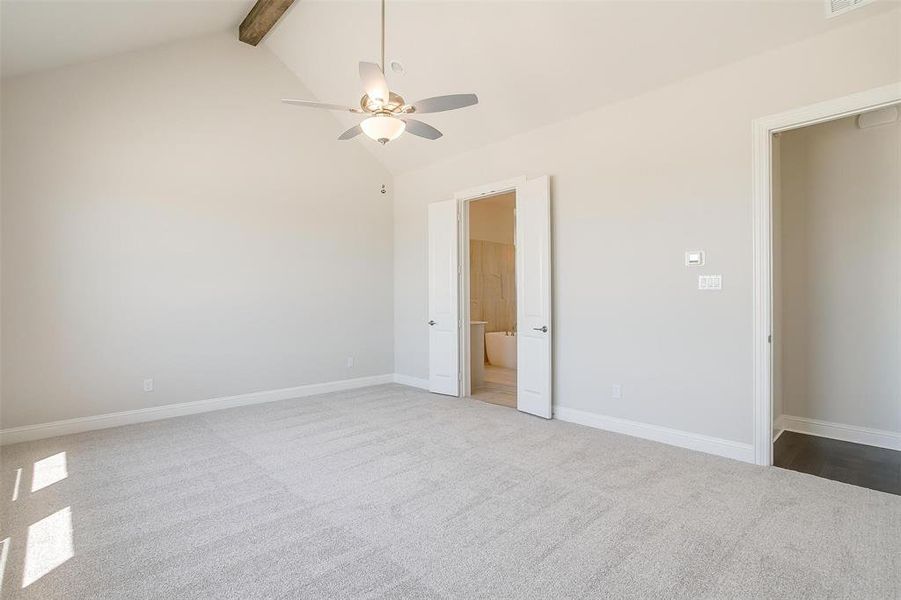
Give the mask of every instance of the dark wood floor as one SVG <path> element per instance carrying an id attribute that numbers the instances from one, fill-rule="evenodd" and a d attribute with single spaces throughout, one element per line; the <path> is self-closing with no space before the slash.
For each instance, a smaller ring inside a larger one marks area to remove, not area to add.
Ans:
<path id="1" fill-rule="evenodd" d="M 786 431 L 777 440 L 774 446 L 774 462 L 776 466 L 876 490 L 901 495 L 901 451 L 897 451 Z"/>

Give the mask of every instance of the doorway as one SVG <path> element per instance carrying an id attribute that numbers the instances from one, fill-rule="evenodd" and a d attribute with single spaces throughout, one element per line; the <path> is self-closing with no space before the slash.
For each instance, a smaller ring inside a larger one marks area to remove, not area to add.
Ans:
<path id="1" fill-rule="evenodd" d="M 464 327 L 463 333 L 468 336 L 469 356 L 469 388 L 463 394 L 485 402 L 516 408 L 517 355 L 516 338 L 515 217 L 516 194 L 515 190 L 470 201 L 463 230 L 467 232 L 468 256 L 463 262 L 463 280 L 469 282 L 463 299 L 469 305 L 469 328 Z"/>
<path id="2" fill-rule="evenodd" d="M 901 494 L 901 449 L 893 449 L 901 439 L 901 306 L 901 126 L 898 107 L 891 106 L 773 135 L 773 259 L 774 465 L 882 491 Z"/>
<path id="3" fill-rule="evenodd" d="M 805 275 L 787 272 L 788 262 L 798 263 L 799 248 L 805 246 L 808 257 L 811 252 L 803 238 L 811 232 L 847 234 L 869 211 L 864 205 L 856 206 L 860 180 L 845 204 L 847 218 L 835 220 L 835 208 L 820 214 L 819 226 L 808 223 L 794 237 L 782 237 L 784 220 L 799 220 L 797 214 L 786 217 L 783 211 L 786 195 L 783 185 L 782 143 L 789 134 L 800 136 L 823 123 L 833 131 L 881 125 L 892 111 L 881 110 L 901 104 L 901 82 L 760 119 L 754 122 L 753 158 L 754 164 L 754 262 L 754 348 L 753 357 L 755 462 L 763 465 L 812 464 L 827 455 L 834 465 L 808 468 L 821 476 L 846 470 L 853 463 L 861 464 L 861 457 L 901 450 L 900 414 L 895 396 L 889 418 L 880 420 L 876 427 L 827 421 L 820 412 L 819 418 L 786 414 L 786 406 L 796 407 L 808 402 L 809 395 L 797 398 L 797 385 L 785 383 L 785 363 L 806 365 L 814 352 L 826 355 L 852 351 L 855 344 L 867 344 L 854 324 L 833 322 L 832 331 L 846 332 L 831 342 L 819 338 L 810 350 L 811 336 L 798 329 L 810 331 L 812 321 L 802 323 L 798 316 L 799 298 L 804 297 L 792 291 L 788 299 L 784 293 L 786 284 L 810 296 L 813 289 L 821 301 L 832 295 L 830 310 L 810 306 L 806 310 L 809 316 L 819 318 L 836 306 L 832 300 L 863 298 L 864 290 L 846 283 L 837 286 L 838 296 L 827 290 L 839 281 L 834 275 L 858 272 L 852 284 L 880 263 L 901 259 L 888 245 L 872 252 L 865 249 L 872 241 L 869 231 L 842 241 L 839 234 L 826 248 L 813 251 L 813 263 L 821 265 Z M 854 184 L 853 163 L 846 158 L 824 172 L 826 177 L 838 177 L 836 181 L 813 187 L 818 195 L 834 194 L 846 184 Z M 868 366 L 855 368 L 847 380 L 855 383 L 841 393 L 856 406 L 844 414 L 859 415 L 862 401 L 873 396 L 862 381 L 871 371 Z M 894 363 L 877 379 L 886 389 L 901 385 L 897 360 L 884 356 Z M 880 278 L 884 287 L 899 287 L 899 271 L 892 268 Z M 881 219 L 883 225 L 900 225 L 896 190 L 892 214 Z M 884 338 L 890 346 L 900 343 L 901 331 L 896 330 L 892 339 Z M 808 284 L 809 273 L 818 273 L 818 284 Z M 887 297 L 898 317 L 898 297 L 891 298 Z M 795 245 L 788 258 L 782 253 L 787 245 Z M 819 276 L 833 273 L 832 285 Z M 774 462 L 774 441 L 781 456 Z M 849 443 L 859 455 L 848 455 Z M 852 308 L 848 317 L 859 317 Z M 891 324 L 883 320 L 886 329 L 892 330 Z M 797 342 L 804 339 L 808 350 Z"/>
<path id="4" fill-rule="evenodd" d="M 454 199 L 436 202 L 428 205 L 428 287 L 429 391 L 459 398 L 473 393 L 473 340 L 476 354 L 481 350 L 489 357 L 495 356 L 494 364 L 507 370 L 490 372 L 489 377 L 495 379 L 495 391 L 507 392 L 506 405 L 514 403 L 518 410 L 545 418 L 552 417 L 552 343 L 550 179 L 544 176 L 530 179 L 524 177 L 470 189 L 456 194 Z M 470 234 L 470 211 L 475 204 L 499 196 L 512 198 L 515 210 L 512 260 L 515 274 L 508 278 L 504 302 L 511 303 L 515 311 L 515 318 L 490 326 L 498 329 L 497 346 L 488 349 L 484 336 L 472 333 L 473 320 L 489 322 L 486 318 L 473 319 L 471 315 Z M 476 372 L 476 394 L 486 381 L 478 381 L 480 373 Z M 476 356 L 476 366 L 485 364 Z"/>

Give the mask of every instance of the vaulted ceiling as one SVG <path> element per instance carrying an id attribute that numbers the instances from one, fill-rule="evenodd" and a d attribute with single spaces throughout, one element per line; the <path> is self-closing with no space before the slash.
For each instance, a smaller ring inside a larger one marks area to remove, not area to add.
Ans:
<path id="1" fill-rule="evenodd" d="M 335 138 L 316 141 L 325 144 L 363 144 L 394 173 L 407 171 L 631 96 L 898 7 L 896 2 L 883 0 L 833 20 L 825 18 L 825 0 L 585 1 L 538 1 L 482 0 L 478 1 L 388 0 L 387 60 L 403 64 L 403 75 L 388 69 L 389 84 L 409 101 L 442 94 L 476 92 L 481 100 L 476 107 L 420 117 L 446 134 L 436 142 L 406 135 L 384 147 L 363 137 L 349 142 L 335 141 L 339 133 L 360 120 L 355 115 L 335 113 Z M 253 4 L 253 0 L 173 0 L 62 1 L 2 0 L 1 47 L 4 76 L 64 65 L 216 31 L 234 31 Z M 275 53 L 320 100 L 356 106 L 362 93 L 357 74 L 357 62 L 379 60 L 379 0 L 297 0 L 261 45 Z"/>
<path id="2" fill-rule="evenodd" d="M 390 86 L 410 101 L 441 94 L 476 92 L 481 104 L 457 111 L 419 117 L 445 132 L 437 142 L 406 135 L 383 147 L 365 138 L 360 139 L 392 172 L 399 173 L 557 121 L 615 101 L 861 19 L 887 7 L 869 6 L 837 19 L 826 19 L 824 3 L 816 1 L 629 1 L 567 1 L 387 2 L 387 61 L 400 61 L 405 74 L 387 73 Z M 361 95 L 356 66 L 359 60 L 379 61 L 379 5 L 377 1 L 299 1 L 263 42 L 293 70 L 321 101 L 357 105 Z M 335 135 L 360 120 L 351 114 L 338 114 Z"/>
<path id="3" fill-rule="evenodd" d="M 4 77 L 93 60 L 107 56 L 215 32 L 235 29 L 254 4 L 254 0 L 92 0 L 0 0 L 0 64 Z"/>

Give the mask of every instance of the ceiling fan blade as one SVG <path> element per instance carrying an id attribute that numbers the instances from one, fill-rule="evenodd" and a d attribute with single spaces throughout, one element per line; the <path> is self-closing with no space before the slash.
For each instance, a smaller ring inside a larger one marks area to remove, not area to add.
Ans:
<path id="1" fill-rule="evenodd" d="M 440 138 L 444 134 L 430 125 L 417 120 L 404 118 L 406 119 L 402 119 L 406 124 L 406 132 L 410 133 L 417 136 L 432 140 Z"/>
<path id="2" fill-rule="evenodd" d="M 434 113 L 458 109 L 477 104 L 479 98 L 474 94 L 454 94 L 452 95 L 439 96 L 425 99 L 415 102 L 411 105 L 416 113 Z"/>
<path id="3" fill-rule="evenodd" d="M 358 108 L 353 108 L 335 104 L 323 103 L 313 101 L 294 99 L 282 99 L 283 103 L 306 107 L 350 112 L 357 113 L 362 113 L 365 112 Z"/>
<path id="4" fill-rule="evenodd" d="M 389 88 L 383 72 L 378 64 L 366 62 L 359 62 L 359 72 L 366 94 L 372 99 L 378 99 L 384 102 L 389 99 Z"/>
<path id="5" fill-rule="evenodd" d="M 362 129 L 360 125 L 356 125 L 343 133 L 338 137 L 338 140 L 346 140 L 351 139 L 362 133 Z"/>

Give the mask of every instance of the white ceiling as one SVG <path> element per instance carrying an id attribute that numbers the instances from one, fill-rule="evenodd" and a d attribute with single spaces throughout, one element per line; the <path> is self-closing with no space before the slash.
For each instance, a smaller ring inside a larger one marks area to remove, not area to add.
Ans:
<path id="1" fill-rule="evenodd" d="M 0 5 L 0 73 L 5 77 L 98 59 L 102 57 L 228 29 L 235 30 L 254 4 L 254 0 L 201 0 L 179 1 L 155 0 L 114 0 L 92 1 L 70 0 L 1 0 Z"/>
<path id="2" fill-rule="evenodd" d="M 675 1 L 479 1 L 388 1 L 387 61 L 398 60 L 406 67 L 402 77 L 388 72 L 389 85 L 409 102 L 439 94 L 476 92 L 481 104 L 467 109 L 420 117 L 444 132 L 445 137 L 433 142 L 407 134 L 384 147 L 362 137 L 358 143 L 363 143 L 394 173 L 406 171 L 591 109 L 860 19 L 891 7 L 884 2 L 870 5 L 837 19 L 825 19 L 825 0 L 740 1 L 736 0 Z M 379 1 L 302 0 L 263 42 L 304 81 L 319 100 L 356 106 L 362 93 L 356 73 L 359 60 L 379 61 Z M 335 136 L 360 119 L 352 115 L 337 113 Z"/>
<path id="3" fill-rule="evenodd" d="M 438 94 L 476 92 L 481 104 L 463 110 L 420 117 L 446 133 L 439 141 L 429 141 L 407 134 L 384 148 L 365 138 L 350 142 L 321 140 L 325 143 L 362 143 L 395 174 L 527 131 L 701 72 L 847 24 L 899 5 L 896 1 L 882 0 L 835 19 L 825 19 L 825 0 L 567 1 L 482 0 L 478 1 L 388 0 L 388 60 L 399 60 L 405 67 L 405 75 L 388 74 L 390 86 L 409 102 Z M 4 77 L 74 63 L 217 31 L 234 30 L 253 4 L 253 0 L 0 0 L 0 50 Z M 360 60 L 379 61 L 379 0 L 297 0 L 264 42 L 311 90 L 315 99 L 351 105 L 358 104 L 361 92 L 356 69 Z M 335 136 L 360 120 L 352 115 L 335 113 Z"/>

